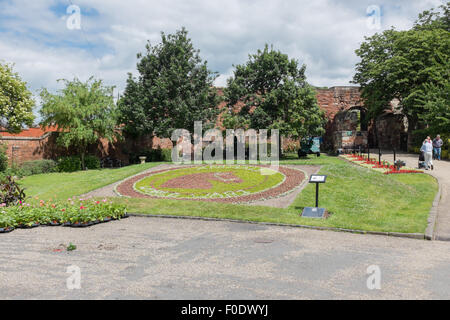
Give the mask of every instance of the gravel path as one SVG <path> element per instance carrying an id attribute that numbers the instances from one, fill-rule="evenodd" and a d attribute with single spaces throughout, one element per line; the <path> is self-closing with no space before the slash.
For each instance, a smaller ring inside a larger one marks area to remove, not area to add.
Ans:
<path id="1" fill-rule="evenodd" d="M 80 198 L 105 197 L 116 197 L 119 195 L 114 191 L 116 187 L 117 186 L 125 180 L 122 180 L 106 186 L 92 191 L 82 195 L 80 195 Z M 140 175 L 144 173 L 148 173 L 172 167 L 174 165 L 166 164 L 162 164 L 157 166 L 156 166 L 136 174 L 127 178 L 127 179 Z"/>

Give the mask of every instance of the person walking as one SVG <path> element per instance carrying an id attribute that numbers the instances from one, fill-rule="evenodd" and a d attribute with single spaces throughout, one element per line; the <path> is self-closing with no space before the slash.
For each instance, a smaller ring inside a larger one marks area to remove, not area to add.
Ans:
<path id="1" fill-rule="evenodd" d="M 433 153 L 433 147 L 432 142 L 430 137 L 427 137 L 427 139 L 425 139 L 421 148 L 421 152 L 422 150 L 424 152 L 425 162 L 425 166 L 426 170 L 429 170 L 430 167 L 432 171 L 434 169 L 432 160 L 433 156 L 432 151 Z"/>
<path id="2" fill-rule="evenodd" d="M 437 135 L 435 139 L 434 139 L 432 143 L 433 145 L 433 153 L 434 159 L 441 160 L 441 150 L 443 143 L 442 138 L 441 140 L 440 135 Z"/>

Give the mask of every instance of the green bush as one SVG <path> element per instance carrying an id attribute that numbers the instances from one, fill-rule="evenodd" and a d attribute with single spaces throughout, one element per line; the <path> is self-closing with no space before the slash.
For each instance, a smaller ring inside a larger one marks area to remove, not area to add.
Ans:
<path id="1" fill-rule="evenodd" d="M 172 149 L 164 149 L 158 148 L 156 149 L 150 149 L 142 150 L 138 153 L 131 154 L 130 157 L 130 163 L 140 163 L 139 157 L 141 156 L 145 156 L 146 158 L 146 162 L 155 162 L 166 161 L 170 162 L 172 161 L 171 157 L 171 153 Z"/>
<path id="2" fill-rule="evenodd" d="M 24 176 L 22 171 L 18 166 L 14 165 L 12 167 L 8 167 L 2 172 L 0 172 L 0 180 L 4 180 L 6 177 L 11 176 L 21 178 Z"/>
<path id="3" fill-rule="evenodd" d="M 63 172 L 72 172 L 81 170 L 82 168 L 81 160 L 79 156 L 70 156 L 68 157 L 63 157 L 59 159 L 58 160 L 58 171 Z M 85 165 L 87 169 L 100 169 L 100 161 L 97 157 L 90 155 L 86 155 L 85 158 Z"/>
<path id="4" fill-rule="evenodd" d="M 162 149 L 161 154 L 161 161 L 170 162 L 172 161 L 172 149 Z"/>
<path id="5" fill-rule="evenodd" d="M 89 155 L 85 156 L 85 165 L 87 169 L 100 169 L 100 161 L 97 157 Z"/>
<path id="6" fill-rule="evenodd" d="M 28 161 L 23 163 L 18 169 L 18 171 L 16 175 L 21 176 L 27 176 L 31 175 L 44 173 L 57 172 L 58 170 L 58 164 L 56 161 L 52 160 L 36 160 L 34 161 Z"/>
<path id="7" fill-rule="evenodd" d="M 6 154 L 6 146 L 2 144 L 0 144 L 0 172 L 1 172 L 5 171 L 8 167 L 8 158 Z"/>
<path id="8" fill-rule="evenodd" d="M 72 172 L 81 170 L 81 161 L 79 157 L 77 156 L 71 156 L 67 157 L 63 157 L 58 159 L 58 171 L 63 172 Z"/>

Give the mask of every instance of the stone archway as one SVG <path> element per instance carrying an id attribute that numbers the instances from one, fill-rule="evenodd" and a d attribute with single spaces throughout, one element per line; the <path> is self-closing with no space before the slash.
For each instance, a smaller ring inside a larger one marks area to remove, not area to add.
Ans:
<path id="1" fill-rule="evenodd" d="M 347 109 L 339 111 L 335 116 L 333 120 L 333 145 L 334 149 L 357 148 L 366 148 L 368 141 L 368 124 L 364 121 L 365 117 L 366 109 L 360 106 L 353 106 Z"/>

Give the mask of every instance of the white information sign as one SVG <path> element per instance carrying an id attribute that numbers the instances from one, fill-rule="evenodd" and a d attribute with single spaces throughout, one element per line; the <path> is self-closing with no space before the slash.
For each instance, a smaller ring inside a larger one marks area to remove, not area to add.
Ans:
<path id="1" fill-rule="evenodd" d="M 314 175 L 311 175 L 309 182 L 318 183 L 325 183 L 326 179 L 327 176 L 325 175 L 318 175 L 312 174 Z"/>

